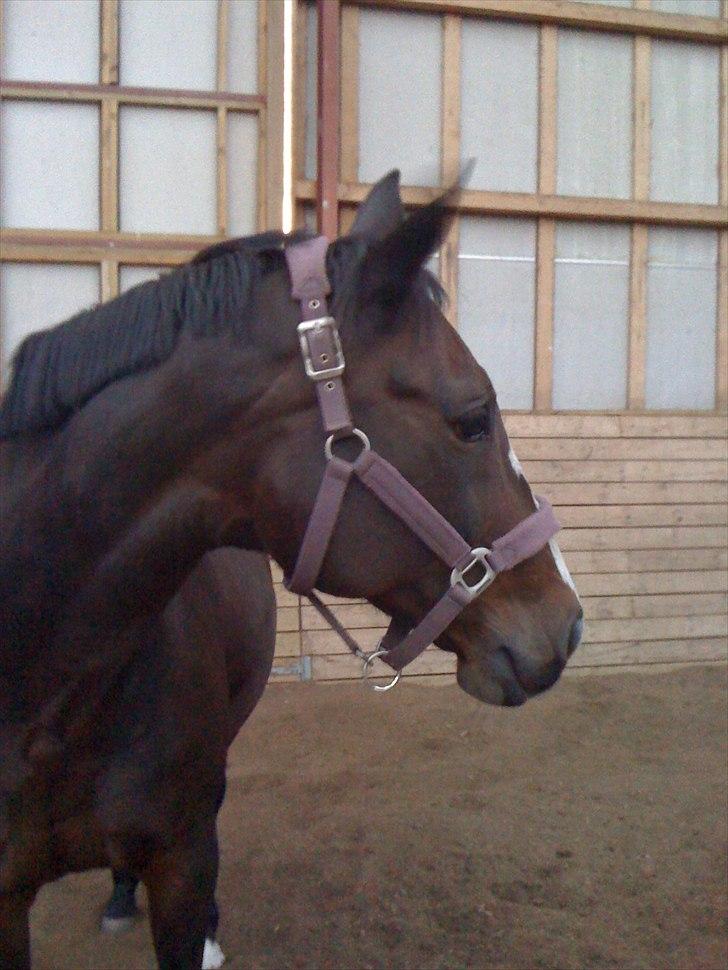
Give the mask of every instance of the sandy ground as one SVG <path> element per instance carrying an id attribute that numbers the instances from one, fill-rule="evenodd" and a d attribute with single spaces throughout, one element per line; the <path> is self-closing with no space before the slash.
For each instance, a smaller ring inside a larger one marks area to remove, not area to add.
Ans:
<path id="1" fill-rule="evenodd" d="M 637 674 L 565 679 L 548 694 L 515 711 L 480 706 L 454 687 L 403 686 L 381 697 L 354 685 L 293 685 L 272 687 L 231 750 L 228 795 L 221 815 L 220 938 L 230 966 L 268 970 L 342 968 L 580 968 L 724 968 L 726 964 L 726 677 L 721 669 L 693 667 L 664 674 Z M 107 872 L 94 872 L 65 879 L 43 890 L 33 911 L 34 968 L 143 968 L 155 966 L 145 920 L 119 938 L 102 937 L 96 926 L 109 883 Z"/>

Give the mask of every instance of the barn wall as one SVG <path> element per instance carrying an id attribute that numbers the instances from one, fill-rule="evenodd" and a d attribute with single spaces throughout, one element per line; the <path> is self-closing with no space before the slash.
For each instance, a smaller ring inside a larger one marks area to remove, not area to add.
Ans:
<path id="1" fill-rule="evenodd" d="M 623 0 L 616 4 L 494 0 L 363 0 L 342 3 L 339 220 L 345 230 L 372 182 L 395 164 L 402 169 L 404 203 L 416 207 L 457 176 L 462 159 L 478 159 L 438 265 L 451 302 L 448 315 L 495 382 L 513 444 L 533 485 L 551 498 L 564 527 L 559 541 L 583 599 L 587 621 L 584 642 L 571 664 L 594 667 L 726 659 L 727 562 L 726 334 L 728 309 L 726 212 L 728 169 L 725 115 L 728 5 L 713 0 L 685 3 Z M 327 680 L 358 675 L 358 664 L 312 610 L 282 590 L 278 652 L 284 670 L 301 655 L 311 656 L 313 677 Z M 315 194 L 315 8 L 299 3 L 299 112 L 297 183 L 300 221 L 308 219 Z M 383 618 L 365 603 L 337 604 L 339 617 L 371 647 L 382 633 Z M 412 668 L 423 675 L 453 671 L 452 658 L 431 649 Z"/>

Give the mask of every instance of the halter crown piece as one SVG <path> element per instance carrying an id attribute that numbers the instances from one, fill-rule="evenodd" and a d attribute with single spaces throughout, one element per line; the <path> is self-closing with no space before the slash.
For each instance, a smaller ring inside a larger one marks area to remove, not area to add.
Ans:
<path id="1" fill-rule="evenodd" d="M 325 434 L 326 467 L 293 572 L 284 582 L 290 591 L 307 596 L 312 604 L 364 664 L 364 676 L 377 657 L 397 672 L 390 684 L 375 689 L 386 690 L 396 684 L 404 667 L 420 655 L 450 624 L 471 601 L 486 590 L 498 574 L 537 553 L 560 528 L 547 499 L 538 496 L 538 509 L 490 546 L 472 548 L 458 532 L 390 463 L 373 450 L 365 433 L 353 425 L 342 380 L 345 362 L 335 319 L 327 314 L 326 298 L 331 290 L 324 263 L 329 239 L 320 236 L 286 247 L 285 254 L 292 283 L 292 296 L 301 303 L 302 319 L 298 331 L 305 372 L 316 388 Z M 394 619 L 374 652 L 364 652 L 313 590 L 338 519 L 347 486 L 353 475 L 414 532 L 421 541 L 451 569 L 450 587 L 414 629 L 404 629 Z M 333 441 L 353 436 L 359 439 L 363 449 L 354 462 L 344 461 L 332 453 Z"/>

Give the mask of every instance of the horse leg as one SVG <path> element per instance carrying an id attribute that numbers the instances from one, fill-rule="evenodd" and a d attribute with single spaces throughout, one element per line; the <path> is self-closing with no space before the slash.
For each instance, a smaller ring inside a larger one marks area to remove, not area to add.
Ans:
<path id="1" fill-rule="evenodd" d="M 206 928 L 213 900 L 218 866 L 218 851 L 214 816 L 203 831 L 187 842 L 157 853 L 143 874 L 148 893 L 151 925 L 156 954 L 160 970 L 199 970 L 203 965 Z"/>
<path id="2" fill-rule="evenodd" d="M 113 869 L 113 890 L 104 910 L 101 922 L 101 929 L 106 932 L 120 932 L 129 928 L 139 913 L 136 903 L 135 894 L 139 879 L 128 871 Z"/>
<path id="3" fill-rule="evenodd" d="M 0 967 L 4 970 L 30 970 L 31 963 L 30 957 L 29 912 L 33 899 L 33 893 L 0 893 Z"/>

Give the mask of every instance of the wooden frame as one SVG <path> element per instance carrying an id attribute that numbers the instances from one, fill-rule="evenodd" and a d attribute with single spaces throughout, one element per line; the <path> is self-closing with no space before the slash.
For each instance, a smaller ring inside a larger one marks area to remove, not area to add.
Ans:
<path id="1" fill-rule="evenodd" d="M 460 163 L 460 36 L 462 16 L 511 20 L 540 24 L 539 110 L 537 191 L 533 193 L 494 192 L 464 189 L 453 226 L 440 252 L 440 276 L 451 297 L 450 318 L 456 324 L 459 215 L 529 217 L 537 221 L 533 410 L 543 414 L 552 410 L 553 316 L 555 237 L 556 221 L 569 220 L 622 223 L 631 226 L 629 345 L 627 411 L 636 413 L 645 409 L 645 378 L 648 227 L 654 225 L 718 229 L 720 244 L 716 368 L 716 409 L 728 406 L 728 284 L 726 274 L 728 215 L 728 123 L 725 119 L 728 76 L 728 4 L 724 0 L 722 18 L 704 18 L 651 11 L 648 0 L 636 0 L 633 9 L 553 0 L 380 0 L 341 0 L 342 56 L 341 99 L 341 166 L 336 198 L 340 211 L 339 228 L 345 232 L 351 224 L 356 205 L 363 200 L 371 186 L 358 182 L 358 37 L 361 8 L 408 10 L 441 15 L 443 52 L 441 147 L 441 186 L 423 187 L 403 186 L 403 200 L 406 206 L 425 204 L 455 177 Z M 557 63 L 559 27 L 623 32 L 634 36 L 632 196 L 628 199 L 565 196 L 556 194 Z M 720 65 L 721 102 L 720 161 L 720 197 L 716 205 L 656 202 L 650 199 L 651 42 L 653 37 L 722 45 Z M 295 187 L 298 203 L 315 202 L 319 191 L 315 182 L 299 177 Z"/>
<path id="2" fill-rule="evenodd" d="M 119 86 L 119 0 L 101 0 L 99 83 L 91 85 L 16 81 L 0 82 L 0 98 L 11 100 L 58 101 L 66 103 L 98 103 L 100 110 L 99 164 L 100 168 L 100 230 L 96 232 L 44 231 L 19 228 L 4 229 L 0 257 L 5 261 L 98 263 L 100 268 L 102 300 L 119 294 L 119 264 L 173 265 L 190 257 L 195 251 L 226 235 L 228 227 L 227 166 L 227 124 L 231 113 L 248 113 L 258 117 L 257 227 L 280 227 L 281 221 L 283 79 L 279 69 L 283 50 L 282 4 L 268 0 L 258 0 L 258 93 L 242 94 L 227 91 L 229 0 L 217 0 L 217 42 L 216 91 L 196 91 Z M 211 110 L 216 114 L 216 231 L 213 236 L 119 233 L 118 191 L 119 110 L 123 104 Z"/>

